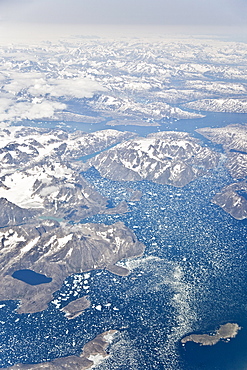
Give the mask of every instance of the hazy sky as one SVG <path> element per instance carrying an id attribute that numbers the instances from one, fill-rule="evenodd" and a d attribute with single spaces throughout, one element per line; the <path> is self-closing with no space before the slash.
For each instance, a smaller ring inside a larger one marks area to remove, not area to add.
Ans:
<path id="1" fill-rule="evenodd" d="M 138 24 L 163 25 L 218 26 L 238 26 L 245 25 L 247 17 L 247 0 L 0 0 L 0 20 L 6 22 L 14 21 L 19 22 L 61 23 L 94 24 Z"/>

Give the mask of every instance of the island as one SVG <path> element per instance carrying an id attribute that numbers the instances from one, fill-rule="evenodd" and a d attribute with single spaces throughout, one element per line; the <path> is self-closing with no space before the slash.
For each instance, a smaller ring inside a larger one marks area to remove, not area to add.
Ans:
<path id="1" fill-rule="evenodd" d="M 184 344 L 191 341 L 195 343 L 199 343 L 201 345 L 206 346 L 210 346 L 214 345 L 220 341 L 221 340 L 225 340 L 229 341 L 231 338 L 235 338 L 241 328 L 238 324 L 234 323 L 226 323 L 228 324 L 221 325 L 217 331 L 213 335 L 205 334 L 192 334 L 183 338 L 181 341 L 182 344 Z"/>
<path id="2" fill-rule="evenodd" d="M 11 370 L 16 370 L 20 369 L 27 370 L 37 370 L 41 369 L 58 370 L 64 369 L 73 370 L 85 370 L 90 368 L 110 356 L 106 351 L 107 347 L 111 344 L 117 331 L 113 330 L 109 330 L 99 335 L 88 343 L 83 346 L 82 352 L 80 356 L 71 356 L 54 359 L 53 361 L 36 364 L 17 364 L 6 369 Z"/>
<path id="3" fill-rule="evenodd" d="M 207 112 L 205 111 L 212 112 L 219 112 L 240 113 L 247 113 L 247 100 L 245 99 L 233 98 L 220 98 L 218 99 L 204 99 L 191 102 L 184 104 L 183 107 L 189 109 L 194 109 L 192 110 Z"/>
<path id="4" fill-rule="evenodd" d="M 129 199 L 130 202 L 136 202 L 140 201 L 140 200 L 142 196 L 142 192 L 139 190 L 135 190 L 134 192 L 131 188 L 127 189 L 132 193 L 131 197 Z"/>
<path id="5" fill-rule="evenodd" d="M 75 318 L 81 314 L 86 308 L 90 307 L 90 302 L 85 295 L 82 297 L 77 299 L 71 302 L 62 308 L 61 311 L 65 313 L 66 318 L 70 320 Z"/>

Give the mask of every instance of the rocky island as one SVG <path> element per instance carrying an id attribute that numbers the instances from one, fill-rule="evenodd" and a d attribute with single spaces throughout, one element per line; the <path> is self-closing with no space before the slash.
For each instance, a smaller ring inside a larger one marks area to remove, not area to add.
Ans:
<path id="1" fill-rule="evenodd" d="M 197 111 L 221 112 L 240 113 L 247 113 L 247 100 L 245 99 L 233 98 L 235 99 L 229 98 L 220 98 L 218 99 L 208 99 L 198 100 L 194 102 L 190 102 L 183 105 L 186 108 L 193 109 Z"/>
<path id="2" fill-rule="evenodd" d="M 72 319 L 73 319 L 80 315 L 86 308 L 90 307 L 90 302 L 85 296 L 80 298 L 79 298 L 71 302 L 60 310 L 65 313 L 65 315 L 69 320 Z"/>
<path id="3" fill-rule="evenodd" d="M 181 341 L 182 345 L 190 341 L 197 343 L 204 346 L 210 346 L 214 345 L 220 341 L 221 340 L 230 340 L 231 338 L 235 338 L 241 328 L 238 324 L 234 323 L 226 323 L 228 324 L 221 325 L 219 329 L 217 330 L 215 334 L 211 335 L 207 334 L 192 334 L 183 338 Z"/>

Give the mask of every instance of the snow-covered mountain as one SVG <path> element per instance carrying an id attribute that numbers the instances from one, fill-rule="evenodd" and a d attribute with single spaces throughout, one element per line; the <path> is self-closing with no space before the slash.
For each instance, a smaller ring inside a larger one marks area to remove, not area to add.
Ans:
<path id="1" fill-rule="evenodd" d="M 107 200 L 98 193 L 79 173 L 77 167 L 82 168 L 75 159 L 103 150 L 124 140 L 137 136 L 133 133 L 108 130 L 87 134 L 79 131 L 71 133 L 59 130 L 52 130 L 17 127 L 10 127 L 0 130 L 0 150 L 1 154 L 0 175 L 0 197 L 5 198 L 19 207 L 31 210 L 38 210 L 40 214 L 56 217 L 64 217 L 78 220 L 96 213 L 109 212 L 106 208 Z"/>
<path id="2" fill-rule="evenodd" d="M 15 204 L 10 202 L 5 198 L 0 198 L 0 207 L 1 211 L 0 216 L 0 227 L 3 227 L 16 225 L 20 224 L 25 223 L 31 218 L 35 215 L 35 212 L 32 212 L 29 210 L 19 207 Z"/>
<path id="3" fill-rule="evenodd" d="M 197 324 L 198 307 L 195 297 L 202 297 L 202 312 L 213 307 L 212 301 L 205 305 L 211 295 L 209 276 L 219 282 L 219 278 L 230 280 L 225 285 L 229 290 L 233 279 L 231 258 L 218 247 L 221 232 L 216 225 L 200 218 L 202 207 L 195 207 L 196 214 L 182 221 L 179 240 L 182 248 L 172 242 L 178 238 L 179 221 L 184 210 L 184 203 L 180 208 L 181 194 L 168 207 L 176 206 L 173 213 L 167 208 L 168 215 L 148 211 L 151 229 L 144 230 L 142 220 L 131 216 L 146 213 L 145 207 L 160 208 L 157 203 L 144 204 L 146 183 L 141 184 L 144 201 L 136 212 L 133 202 L 139 202 L 142 195 L 136 183 L 130 190 L 129 184 L 122 184 L 122 191 L 117 182 L 107 189 L 108 182 L 87 172 L 90 181 L 94 179 L 99 191 L 81 175 L 81 171 L 93 166 L 106 178 L 121 181 L 147 181 L 181 187 L 202 176 L 210 173 L 212 179 L 220 158 L 234 179 L 246 179 L 247 161 L 247 144 L 246 125 L 234 125 L 218 129 L 205 128 L 197 131 L 210 140 L 223 146 L 226 155 L 219 154 L 185 132 L 167 131 L 141 137 L 129 132 L 106 130 L 90 133 L 72 130 L 71 121 L 94 131 L 97 123 L 119 125 L 159 126 L 160 130 L 171 128 L 174 121 L 184 119 L 184 131 L 189 119 L 200 119 L 209 112 L 247 112 L 247 44 L 192 38 L 184 39 L 132 39 L 74 38 L 69 41 L 62 40 L 57 44 L 47 43 L 36 45 L 2 47 L 0 62 L 0 220 L 0 300 L 21 300 L 18 313 L 37 312 L 45 309 L 50 301 L 56 309 L 74 299 L 72 306 L 76 309 L 75 302 L 79 295 L 82 300 L 76 303 L 90 305 L 85 296 L 90 296 L 90 283 L 95 284 L 90 315 L 97 313 L 107 325 L 111 324 L 112 312 L 97 294 L 96 280 L 89 270 L 104 269 L 126 277 L 128 271 L 124 266 L 137 267 L 128 297 L 139 302 L 140 293 L 148 303 L 152 294 L 163 303 L 163 293 L 168 291 L 169 298 L 165 308 L 169 308 L 167 332 L 162 333 L 163 340 L 158 343 L 159 362 L 169 357 L 176 368 L 177 363 L 177 342 Z M 64 356 L 64 344 L 59 336 L 52 342 L 53 348 L 48 354 L 42 328 L 45 313 L 24 322 L 21 318 L 23 332 L 32 320 L 37 319 L 41 329 L 34 333 L 42 345 L 35 346 L 41 357 L 30 358 L 15 335 L 2 343 L 7 365 L 15 363 L 14 354 L 21 350 L 19 362 L 47 361 L 57 356 Z M 247 219 L 247 181 L 235 181 L 215 195 L 212 201 L 238 220 Z M 144 250 L 144 246 L 132 231 L 121 222 L 113 223 L 116 214 L 128 212 L 127 202 L 121 201 L 113 208 L 107 208 L 107 200 L 100 192 L 114 195 L 114 199 L 129 199 L 132 213 L 128 221 L 144 240 L 150 237 L 150 248 L 144 258 L 133 263 L 116 263 L 123 259 L 140 256 Z M 71 356 L 36 365 L 18 364 L 12 368 L 63 368 L 88 367 L 92 365 L 89 354 L 86 358 Z M 51 278 L 49 283 L 33 286 L 15 278 L 11 275 L 21 269 L 30 269 Z M 71 346 L 80 337 L 82 341 L 90 340 L 92 331 L 85 329 L 85 336 L 81 337 L 81 327 L 74 322 Z M 48 314 L 51 336 L 62 312 L 49 309 Z M 101 216 L 93 218 L 94 223 L 78 223 L 86 217 L 111 213 L 114 217 L 107 217 L 106 224 L 96 223 Z M 213 191 L 211 180 L 199 195 L 187 199 L 197 202 L 206 196 L 207 189 Z M 98 338 L 94 343 L 99 350 L 93 352 L 96 358 L 105 345 L 104 338 Z M 151 330 L 143 305 L 138 318 Z M 58 298 L 53 298 L 53 293 L 61 288 L 64 282 L 69 294 L 59 293 Z M 21 328 L 14 314 L 6 325 Z M 63 280 L 74 273 L 72 285 Z M 55 126 L 56 130 L 27 127 L 32 126 L 44 127 Z M 200 247 L 204 252 L 196 260 L 190 257 L 199 256 Z M 131 355 L 140 348 L 134 345 Z M 32 344 L 30 337 L 26 341 L 26 346 Z M 211 238 L 210 248 L 204 248 Z M 167 261 L 162 258 L 162 253 L 167 255 Z M 122 281 L 112 278 L 117 285 Z M 127 347 L 119 342 L 124 352 Z M 140 351 L 140 358 L 147 356 Z M 123 303 L 127 294 L 123 291 Z M 19 351 L 12 350 L 16 344 Z M 184 243 L 189 235 L 189 244 Z M 122 333 L 128 336 L 128 329 Z"/>
<path id="4" fill-rule="evenodd" d="M 177 107 L 173 107 L 166 103 L 160 99 L 155 101 L 149 101 L 147 98 L 145 102 L 140 102 L 136 101 L 132 98 L 128 97 L 123 98 L 112 96 L 101 95 L 99 98 L 95 98 L 88 104 L 98 111 L 103 113 L 101 114 L 113 116 L 111 117 L 122 115 L 129 116 L 130 118 L 134 117 L 139 118 L 159 120 L 166 118 L 168 119 L 172 118 L 181 119 L 202 118 L 203 115 L 196 113 L 188 112 L 181 109 Z"/>
<path id="5" fill-rule="evenodd" d="M 104 152 L 89 160 L 89 164 L 95 167 L 103 177 L 109 178 L 115 180 L 131 181 L 150 180 L 162 184 L 167 184 L 180 187 L 185 185 L 199 176 L 205 173 L 207 170 L 215 167 L 218 160 L 218 154 L 205 147 L 201 146 L 198 140 L 189 136 L 187 133 L 167 131 L 154 134 L 150 134 L 147 138 L 139 138 L 130 140 L 122 143 Z"/>
<path id="6" fill-rule="evenodd" d="M 89 39 L 82 40 L 64 41 L 58 45 L 50 43 L 42 47 L 14 46 L 1 48 L 0 75 L 1 86 L 0 99 L 0 120 L 6 124 L 28 120 L 55 120 L 59 124 L 68 121 L 95 123 L 108 118 L 119 119 L 124 113 L 130 120 L 137 119 L 142 115 L 146 118 L 152 117 L 155 121 L 174 119 L 184 119 L 203 117 L 197 112 L 191 112 L 191 109 L 200 110 L 214 109 L 220 111 L 245 111 L 244 103 L 228 101 L 224 104 L 210 100 L 217 98 L 246 98 L 246 45 L 207 40 L 203 44 L 196 40 L 170 40 L 160 39 L 153 42 L 146 40 L 141 42 L 130 40 Z M 189 105 L 179 106 L 182 102 Z"/>
<path id="7" fill-rule="evenodd" d="M 223 127 L 215 128 L 207 127 L 195 130 L 196 131 L 215 143 L 222 145 L 224 149 L 227 153 L 233 150 L 241 152 L 247 152 L 247 124 L 232 124 Z"/>
<path id="8" fill-rule="evenodd" d="M 247 100 L 245 99 L 240 99 L 234 98 L 236 99 L 226 98 L 221 98 L 217 99 L 209 99 L 199 100 L 192 102 L 184 104 L 183 107 L 186 108 L 193 109 L 197 111 L 221 112 L 238 113 L 247 113 Z"/>
<path id="9" fill-rule="evenodd" d="M 8 173 L 11 168 L 24 168 L 29 167 L 36 162 L 40 162 L 46 158 L 59 158 L 63 161 L 73 160 L 105 149 L 122 141 L 137 136 L 129 132 L 122 132 L 110 129 L 102 131 L 98 131 L 93 133 L 85 133 L 80 131 L 76 131 L 71 133 L 61 130 L 54 130 L 17 126 L 11 126 L 11 127 L 0 129 L 0 164 L 1 174 Z"/>
<path id="10" fill-rule="evenodd" d="M 225 164 L 231 175 L 235 179 L 241 179 L 246 178 L 247 174 L 247 124 L 234 124 L 219 128 L 205 128 L 199 129 L 196 131 L 215 143 L 222 145 L 225 151 L 227 158 L 226 164 Z"/>
<path id="11" fill-rule="evenodd" d="M 58 160 L 55 162 L 49 159 L 45 161 L 38 162 L 26 169 L 12 172 L 1 177 L 0 190 L 0 196 L 5 198 L 18 206 L 26 209 L 39 211 L 39 213 L 47 216 L 62 217 L 71 217 L 80 219 L 96 213 L 101 213 L 106 206 L 107 200 L 103 197 L 81 176 L 70 167 L 68 163 L 66 164 Z"/>

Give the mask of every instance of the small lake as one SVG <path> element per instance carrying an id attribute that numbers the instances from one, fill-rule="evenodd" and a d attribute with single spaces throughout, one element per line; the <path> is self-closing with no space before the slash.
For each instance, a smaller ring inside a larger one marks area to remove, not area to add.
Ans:
<path id="1" fill-rule="evenodd" d="M 37 285 L 46 283 L 50 283 L 52 280 L 52 278 L 49 278 L 42 274 L 36 273 L 35 271 L 27 269 L 21 269 L 23 270 L 18 270 L 13 273 L 12 276 L 14 278 L 22 281 L 30 285 Z"/>
<path id="2" fill-rule="evenodd" d="M 108 150 L 114 147 L 118 144 L 120 143 L 116 143 L 106 148 L 96 152 L 86 155 L 83 156 L 75 160 L 80 161 L 81 161 L 85 163 L 88 160 L 103 152 Z"/>

